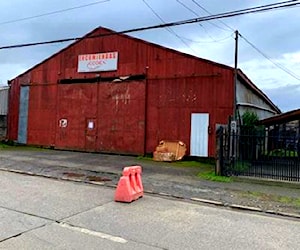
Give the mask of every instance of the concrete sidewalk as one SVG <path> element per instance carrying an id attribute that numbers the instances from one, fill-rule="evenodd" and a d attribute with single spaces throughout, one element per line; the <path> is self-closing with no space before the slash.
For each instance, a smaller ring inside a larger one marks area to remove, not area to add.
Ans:
<path id="1" fill-rule="evenodd" d="M 268 182 L 245 181 L 243 180 L 229 183 L 213 182 L 200 179 L 196 176 L 200 168 L 190 167 L 174 167 L 173 164 L 141 160 L 136 157 L 111 155 L 49 150 L 2 150 L 0 153 L 1 169 L 7 171 L 19 172 L 34 175 L 44 176 L 52 178 L 63 179 L 83 182 L 114 187 L 117 183 L 120 177 L 123 167 L 133 165 L 141 165 L 143 168 L 143 183 L 146 192 L 175 197 L 196 200 L 209 203 L 234 207 L 249 207 L 255 210 L 262 211 L 270 213 L 289 214 L 295 217 L 300 217 L 300 184 L 291 184 Z"/>

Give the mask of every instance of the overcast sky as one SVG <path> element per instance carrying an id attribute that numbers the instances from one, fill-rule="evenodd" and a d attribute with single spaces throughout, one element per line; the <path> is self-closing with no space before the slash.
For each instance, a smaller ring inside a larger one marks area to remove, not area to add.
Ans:
<path id="1" fill-rule="evenodd" d="M 129 33 L 133 36 L 184 52 L 231 66 L 234 64 L 234 39 L 233 30 L 237 30 L 248 40 L 258 48 L 273 61 L 295 74 L 295 78 L 282 70 L 260 54 L 241 38 L 239 42 L 239 66 L 256 85 L 265 92 L 280 109 L 284 111 L 300 108 L 300 81 L 296 79 L 300 77 L 300 7 L 241 16 L 216 21 L 185 25 L 171 29 L 177 34 L 175 35 L 165 29 Z M 166 22 L 183 20 L 196 17 L 195 11 L 198 17 L 208 15 L 197 4 L 214 14 L 272 3 L 279 2 L 274 0 L 153 0 L 112 0 L 101 3 L 96 0 L 12 0 L 0 2 L 0 46 L 43 41 L 82 36 L 100 25 L 118 31 L 163 23 L 151 10 L 144 1 Z M 68 45 L 68 43 L 57 44 L 6 50 L 0 50 L 0 84 L 6 84 L 7 80 L 11 79 Z M 90 6 L 32 19 L 16 21 L 20 19 L 69 8 L 85 5 L 98 2 Z M 180 2 L 186 5 L 185 8 Z"/>

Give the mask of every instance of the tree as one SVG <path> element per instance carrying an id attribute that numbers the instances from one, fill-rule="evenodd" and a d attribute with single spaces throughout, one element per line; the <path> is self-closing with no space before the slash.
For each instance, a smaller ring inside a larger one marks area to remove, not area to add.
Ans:
<path id="1" fill-rule="evenodd" d="M 242 116 L 242 123 L 244 127 L 251 128 L 255 128 L 257 126 L 259 119 L 258 115 L 254 112 L 246 111 Z"/>
<path id="2" fill-rule="evenodd" d="M 258 124 L 259 120 L 258 116 L 255 112 L 247 111 L 242 115 L 242 124 L 240 132 L 240 143 L 241 155 L 244 159 L 251 160 L 255 158 L 256 147 L 261 143 L 262 135 L 263 131 L 263 127 Z"/>

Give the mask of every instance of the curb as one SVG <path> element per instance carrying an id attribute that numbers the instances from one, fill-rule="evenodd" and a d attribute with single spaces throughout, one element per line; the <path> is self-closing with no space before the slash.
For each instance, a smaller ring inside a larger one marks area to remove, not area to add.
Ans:
<path id="1" fill-rule="evenodd" d="M 236 204 L 229 204 L 228 207 L 235 209 L 244 210 L 256 212 L 263 212 L 265 211 L 261 209 L 256 207 L 245 206 Z"/>
<path id="2" fill-rule="evenodd" d="M 160 192 L 156 192 L 148 190 L 144 190 L 144 193 L 151 195 L 155 195 L 172 198 L 180 200 L 186 200 L 199 203 L 217 206 L 227 207 L 234 210 L 240 210 L 258 213 L 261 213 L 275 215 L 295 219 L 300 219 L 300 214 L 287 213 L 285 212 L 270 210 L 264 210 L 260 208 L 241 205 L 235 204 L 230 204 L 219 201 L 205 199 L 194 197 L 187 197 Z M 0 168 L 0 171 L 10 172 L 13 173 L 25 175 L 41 177 L 50 179 L 66 181 L 89 184 L 100 186 L 112 188 L 116 188 L 118 185 L 102 182 L 98 182 L 65 177 L 57 177 L 45 174 L 39 174 L 28 171 L 28 172 L 20 170 L 10 169 L 4 168 Z"/>
<path id="3" fill-rule="evenodd" d="M 210 200 L 198 198 L 190 198 L 190 200 L 203 203 L 208 204 L 219 206 L 224 206 L 225 204 L 219 201 Z"/>

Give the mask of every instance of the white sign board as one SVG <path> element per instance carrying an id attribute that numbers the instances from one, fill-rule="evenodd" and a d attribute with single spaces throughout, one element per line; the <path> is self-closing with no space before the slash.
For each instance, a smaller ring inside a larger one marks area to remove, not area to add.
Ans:
<path id="1" fill-rule="evenodd" d="M 235 121 L 231 121 L 231 131 L 233 132 L 237 132 L 237 122 Z"/>
<path id="2" fill-rule="evenodd" d="M 108 52 L 106 53 L 91 54 L 79 55 L 78 58 L 78 72 L 91 72 L 108 71 L 112 71 L 117 70 L 118 56 L 118 52 Z"/>
<path id="3" fill-rule="evenodd" d="M 68 124 L 68 123 L 67 119 L 60 119 L 59 122 L 59 127 L 64 128 L 66 128 Z"/>
<path id="4" fill-rule="evenodd" d="M 94 122 L 90 121 L 88 123 L 88 129 L 94 129 Z"/>

